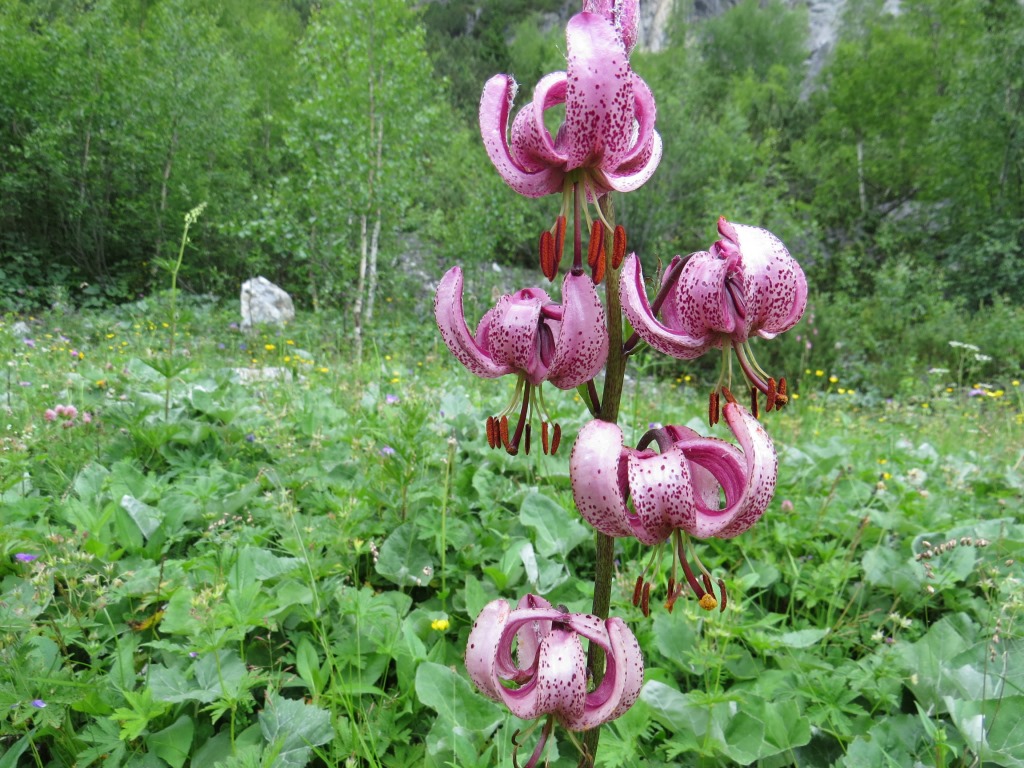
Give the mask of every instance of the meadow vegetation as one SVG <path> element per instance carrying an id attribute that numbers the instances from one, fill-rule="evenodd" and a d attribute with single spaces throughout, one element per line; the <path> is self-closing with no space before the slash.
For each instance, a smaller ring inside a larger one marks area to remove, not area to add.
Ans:
<path id="1" fill-rule="evenodd" d="M 588 611 L 593 534 L 571 510 L 566 447 L 556 455 L 509 456 L 487 448 L 482 425 L 512 384 L 476 381 L 451 359 L 429 323 L 429 296 L 385 296 L 393 322 L 380 322 L 364 364 L 355 365 L 339 318 L 306 313 L 288 328 L 239 332 L 233 308 L 200 299 L 160 295 L 112 310 L 24 317 L 28 334 L 8 316 L 0 326 L 6 365 L 0 459 L 0 766 L 495 765 L 509 762 L 510 733 L 522 724 L 473 690 L 461 666 L 471 619 L 488 600 L 529 590 L 576 610 Z M 942 373 L 912 375 L 914 387 L 890 399 L 848 384 L 849 370 L 825 365 L 793 337 L 786 344 L 805 361 L 791 408 L 767 417 L 781 455 L 780 488 L 762 523 L 739 539 L 702 544 L 701 559 L 726 577 L 731 601 L 725 614 L 706 614 L 685 598 L 670 613 L 661 606 L 667 569 L 657 570 L 651 619 L 628 603 L 649 551 L 619 539 L 613 607 L 635 630 L 647 654 L 648 681 L 638 705 L 604 730 L 599 765 L 911 765 L 1021 765 L 1024 670 L 1021 495 L 1024 396 L 1018 379 L 978 388 L 973 349 L 945 345 Z M 643 387 L 628 382 L 622 424 L 639 435 L 652 408 L 675 422 L 697 425 L 716 373 L 680 368 Z M 582 403 L 565 393 L 549 399 L 570 441 L 587 415 Z M 574 746 L 559 740 L 551 765 L 575 765 Z"/>
<path id="2" fill-rule="evenodd" d="M 568 448 L 590 413 L 572 391 L 545 395 L 565 434 L 558 455 L 511 456 L 488 448 L 484 421 L 508 400 L 513 383 L 475 380 L 450 356 L 435 327 L 430 301 L 445 264 L 466 268 L 466 316 L 480 317 L 496 295 L 537 282 L 535 244 L 552 208 L 513 196 L 487 162 L 474 121 L 483 80 L 512 69 L 525 88 L 564 60 L 557 2 L 224 0 L 215 13 L 199 0 L 14 0 L 0 3 L 0 467 L 0 767 L 509 766 L 519 720 L 475 691 L 462 662 L 472 620 L 489 601 L 531 592 L 575 612 L 591 610 L 595 535 L 573 509 Z M 728 610 L 706 614 L 688 597 L 664 607 L 670 553 L 656 556 L 650 618 L 630 603 L 636 579 L 649 565 L 650 549 L 616 539 L 612 606 L 638 637 L 649 670 L 639 702 L 603 730 L 598 766 L 1024 766 L 1024 527 L 1019 512 L 1024 496 L 1024 94 L 1016 68 L 1024 41 L 1024 8 L 1014 0 L 907 0 L 895 19 L 872 0 L 853 1 L 833 56 L 808 80 L 803 12 L 747 0 L 722 17 L 694 26 L 677 17 L 663 51 L 634 54 L 633 66 L 656 92 L 665 153 L 659 173 L 615 211 L 648 267 L 709 244 L 718 215 L 768 227 L 782 238 L 807 272 L 811 300 L 799 325 L 757 351 L 761 362 L 789 378 L 790 406 L 764 416 L 780 456 L 779 486 L 764 519 L 738 539 L 699 543 L 700 558 L 727 582 Z M 718 378 L 718 360 L 668 361 L 642 350 L 632 358 L 619 421 L 631 445 L 657 418 L 707 431 L 707 395 Z M 291 290 L 300 309 L 294 324 L 241 331 L 234 298 L 239 280 L 261 273 Z M 561 734 L 549 744 L 549 765 L 576 766 L 577 748 Z"/>

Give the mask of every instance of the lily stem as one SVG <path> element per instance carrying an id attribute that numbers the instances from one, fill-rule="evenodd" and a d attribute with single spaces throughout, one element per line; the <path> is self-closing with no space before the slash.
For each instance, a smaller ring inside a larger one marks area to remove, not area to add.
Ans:
<path id="1" fill-rule="evenodd" d="M 618 419 L 626 362 L 622 341 L 622 315 L 619 297 L 619 284 L 620 270 L 612 267 L 609 262 L 606 272 L 606 299 L 605 303 L 609 343 L 609 352 L 605 372 L 604 389 L 597 418 L 614 424 Z M 610 609 L 611 585 L 614 568 L 614 539 L 597 531 L 593 605 L 592 614 L 607 619 Z M 593 768 L 601 729 L 596 727 L 583 733 L 583 749 L 577 768 Z M 604 654 L 595 643 L 591 643 L 588 652 L 588 667 L 595 685 L 599 684 L 604 674 L 605 662 Z M 605 195 L 599 199 L 598 205 L 606 223 L 614 227 L 614 212 L 610 195 Z M 610 228 L 605 234 L 609 243 L 613 236 L 613 232 Z"/>

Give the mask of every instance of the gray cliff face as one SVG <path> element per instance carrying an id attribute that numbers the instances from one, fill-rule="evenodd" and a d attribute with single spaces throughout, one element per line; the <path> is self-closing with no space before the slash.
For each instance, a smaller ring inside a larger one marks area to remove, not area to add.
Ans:
<path id="1" fill-rule="evenodd" d="M 812 60 L 818 58 L 826 52 L 836 38 L 846 0 L 785 0 L 789 7 L 806 7 L 808 11 L 808 48 L 811 53 Z M 646 50 L 657 52 L 667 45 L 668 25 L 676 4 L 687 0 L 641 0 L 641 33 L 640 44 Z M 715 17 L 738 5 L 741 0 L 693 0 L 688 4 L 692 7 L 687 17 L 696 20 Z M 891 5 L 898 4 L 890 0 Z"/>

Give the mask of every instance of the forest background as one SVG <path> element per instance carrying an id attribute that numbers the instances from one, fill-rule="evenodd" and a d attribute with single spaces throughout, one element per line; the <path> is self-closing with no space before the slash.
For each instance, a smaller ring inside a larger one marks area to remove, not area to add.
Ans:
<path id="1" fill-rule="evenodd" d="M 187 291 L 235 299 L 240 281 L 260 273 L 291 291 L 301 308 L 372 314 L 378 271 L 387 290 L 428 295 L 442 263 L 532 265 L 537 234 L 550 224 L 551 205 L 514 196 L 489 167 L 475 122 L 482 82 L 496 72 L 513 72 L 521 84 L 520 105 L 542 74 L 565 66 L 561 22 L 577 5 L 559 0 L 455 0 L 414 4 L 401 0 L 225 0 L 213 5 L 198 0 L 0 0 L 0 311 L 26 311 L 52 305 L 100 306 L 137 300 L 164 285 L 184 212 L 208 201 L 177 279 Z M 844 370 L 844 381 L 887 397 L 915 385 L 915 361 L 957 362 L 951 339 L 975 344 L 993 359 L 979 374 L 1016 376 L 1024 354 L 1020 317 L 1024 284 L 1024 6 L 1016 0 L 906 0 L 894 16 L 877 0 L 848 1 L 839 36 L 819 73 L 808 76 L 807 8 L 746 0 L 717 18 L 693 20 L 688 3 L 679 1 L 662 50 L 635 54 L 634 66 L 656 93 L 665 156 L 655 178 L 616 211 L 635 249 L 649 264 L 708 246 L 718 216 L 768 227 L 785 241 L 808 273 L 814 301 L 801 362 L 806 362 L 814 333 L 814 367 Z M 884 366 L 897 354 L 910 366 Z"/>

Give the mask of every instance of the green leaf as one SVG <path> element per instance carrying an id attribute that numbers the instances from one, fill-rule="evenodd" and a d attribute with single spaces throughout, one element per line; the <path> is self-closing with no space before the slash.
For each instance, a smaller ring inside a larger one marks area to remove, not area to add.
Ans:
<path id="1" fill-rule="evenodd" d="M 173 768 L 181 768 L 189 758 L 194 732 L 194 722 L 186 715 L 181 715 L 173 724 L 162 730 L 147 736 L 146 743 L 150 750 Z"/>
<path id="2" fill-rule="evenodd" d="M 807 648 L 817 643 L 830 633 L 828 628 L 823 629 L 805 629 L 783 633 L 779 638 L 781 645 L 792 648 Z"/>
<path id="3" fill-rule="evenodd" d="M 36 729 L 32 729 L 5 751 L 0 758 L 0 768 L 17 768 L 19 757 L 28 749 Z"/>
<path id="4" fill-rule="evenodd" d="M 575 513 L 571 513 L 548 497 L 534 490 L 525 496 L 520 507 L 520 521 L 525 526 L 535 530 L 535 544 L 538 552 L 546 559 L 557 555 L 563 558 L 578 545 L 591 537 L 591 532 L 579 522 Z"/>
<path id="5" fill-rule="evenodd" d="M 148 540 L 159 527 L 165 517 L 161 511 L 142 502 L 130 495 L 124 495 L 120 501 L 121 508 L 125 510 L 138 527 L 144 538 Z"/>
<path id="6" fill-rule="evenodd" d="M 417 670 L 415 685 L 416 693 L 420 702 L 435 711 L 451 725 L 477 732 L 483 737 L 488 736 L 504 719 L 504 710 L 495 703 L 478 694 L 469 682 L 449 667 L 431 662 L 423 662 Z"/>
<path id="7" fill-rule="evenodd" d="M 176 703 L 189 700 L 196 700 L 207 703 L 216 697 L 191 684 L 182 671 L 174 668 L 168 668 L 160 664 L 151 664 L 148 681 L 149 687 L 155 698 L 161 701 Z"/>
<path id="8" fill-rule="evenodd" d="M 275 693 L 267 696 L 265 708 L 258 715 L 261 732 L 275 757 L 269 768 L 303 768 L 308 762 L 312 747 L 326 744 L 335 736 L 330 721 L 330 712 L 317 706 L 306 704 L 302 701 L 286 699 Z"/>
<path id="9" fill-rule="evenodd" d="M 246 667 L 235 651 L 223 649 L 218 651 L 204 653 L 195 664 L 194 671 L 197 689 L 194 694 L 197 699 L 204 701 L 212 701 L 221 697 L 229 699 L 237 698 L 243 687 L 243 682 L 247 675 Z"/>
<path id="10" fill-rule="evenodd" d="M 950 699 L 946 701 L 951 717 L 970 748 L 978 755 L 983 764 L 994 764 L 1008 768 L 1024 768 L 1024 695 L 968 701 Z"/>
<path id="11" fill-rule="evenodd" d="M 412 523 L 405 523 L 394 530 L 381 546 L 379 558 L 375 568 L 378 573 L 399 586 L 423 586 L 431 581 L 434 571 L 433 559 L 422 543 L 416 537 L 416 529 Z"/>

